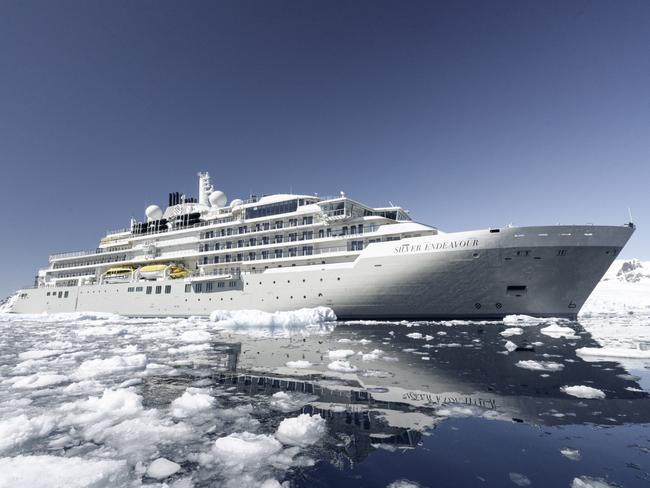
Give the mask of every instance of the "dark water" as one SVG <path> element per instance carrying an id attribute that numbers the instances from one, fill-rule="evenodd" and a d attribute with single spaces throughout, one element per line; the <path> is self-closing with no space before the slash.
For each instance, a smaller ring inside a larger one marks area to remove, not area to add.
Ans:
<path id="1" fill-rule="evenodd" d="M 648 371 L 640 361 L 631 373 L 615 361 L 586 362 L 576 354 L 576 348 L 598 346 L 579 323 L 568 324 L 577 333 L 576 339 L 552 338 L 539 331 L 546 325 L 525 327 L 520 335 L 503 337 L 504 324 L 468 323 L 338 323 L 309 328 L 253 331 L 222 329 L 206 320 L 164 321 L 111 318 L 54 322 L 41 321 L 3 322 L 0 421 L 9 421 L 21 412 L 30 418 L 45 414 L 61 419 L 85 412 L 87 397 L 100 397 L 104 389 L 127 390 L 141 398 L 143 407 L 130 417 L 145 425 L 154 417 L 168 429 L 189 425 L 186 433 L 152 434 L 152 428 L 134 427 L 136 434 L 118 428 L 123 419 L 107 415 L 110 435 L 95 434 L 89 421 L 58 420 L 52 431 L 4 449 L 0 456 L 48 455 L 127 460 L 126 474 L 115 484 L 127 486 L 156 483 L 139 469 L 161 455 L 180 464 L 182 469 L 165 481 L 187 483 L 179 486 L 257 486 L 269 478 L 295 486 L 387 486 L 399 480 L 429 487 L 450 486 L 650 486 L 650 400 L 643 386 L 648 384 Z M 257 460 L 226 468 L 221 460 L 204 461 L 216 439 L 242 431 L 273 436 L 283 420 L 304 413 L 325 418 L 327 432 L 285 462 Z M 215 408 L 180 418 L 174 417 L 172 403 L 188 388 L 200 389 L 217 399 Z M 146 366 L 123 369 L 109 365 L 104 373 L 81 379 L 80 364 L 99 358 L 127 357 L 137 353 L 146 354 Z M 49 387 L 17 389 L 6 379 L 56 373 L 65 377 Z M 355 354 L 343 359 L 357 370 L 350 373 L 331 371 L 329 351 L 351 349 Z M 562 391 L 563 386 L 588 386 L 602 392 L 605 398 L 577 398 Z M 20 366 L 19 352 L 59 348 L 62 352 Z M 272 395 L 286 391 L 291 405 L 277 408 Z M 308 369 L 288 368 L 285 363 L 300 360 L 313 363 Z M 200 330 L 204 340 L 184 340 L 183 332 Z M 528 360 L 544 365 L 549 371 L 520 368 Z M 507 353 L 505 343 L 510 340 L 519 348 Z M 27 398 L 30 404 L 16 406 Z"/>

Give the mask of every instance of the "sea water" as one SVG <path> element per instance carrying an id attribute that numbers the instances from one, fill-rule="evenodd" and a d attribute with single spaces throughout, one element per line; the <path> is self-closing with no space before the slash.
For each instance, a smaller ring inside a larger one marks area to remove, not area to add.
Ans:
<path id="1" fill-rule="evenodd" d="M 211 318 L 139 319 L 106 314 L 0 315 L 0 487 L 231 486 L 392 486 L 565 486 L 569 487 L 646 486 L 650 483 L 650 354 L 646 345 L 650 334 L 649 314 L 591 314 L 576 322 L 513 316 L 499 322 L 387 322 L 373 321 L 339 322 L 328 308 L 276 314 L 246 313 L 215 313 Z"/>

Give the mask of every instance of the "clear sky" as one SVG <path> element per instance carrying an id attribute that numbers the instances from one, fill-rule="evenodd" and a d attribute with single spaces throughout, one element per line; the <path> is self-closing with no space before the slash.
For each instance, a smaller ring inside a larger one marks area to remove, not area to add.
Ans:
<path id="1" fill-rule="evenodd" d="M 2 210 L 0 297 L 29 282 L 51 252 L 94 248 L 106 230 L 128 226 L 130 216 L 141 218 L 148 203 L 166 204 L 168 191 L 197 192 L 196 172 L 208 169 L 216 185 L 232 198 L 276 192 L 335 194 L 343 189 L 351 197 L 373 205 L 399 204 L 409 209 L 413 218 L 451 232 L 513 224 L 580 223 L 623 224 L 630 206 L 639 229 L 622 255 L 650 260 L 650 3 L 646 1 L 476 1 L 216 1 L 74 1 L 0 0 L 0 199 Z"/>

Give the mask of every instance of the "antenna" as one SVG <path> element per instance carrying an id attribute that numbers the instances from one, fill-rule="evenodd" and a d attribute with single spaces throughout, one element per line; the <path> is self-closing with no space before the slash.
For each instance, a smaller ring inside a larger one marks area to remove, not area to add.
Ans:
<path id="1" fill-rule="evenodd" d="M 631 209 L 632 208 L 628 207 L 629 223 L 633 223 L 633 219 Z"/>
<path id="2" fill-rule="evenodd" d="M 390 207 L 395 207 L 395 206 L 389 199 L 389 203 Z"/>

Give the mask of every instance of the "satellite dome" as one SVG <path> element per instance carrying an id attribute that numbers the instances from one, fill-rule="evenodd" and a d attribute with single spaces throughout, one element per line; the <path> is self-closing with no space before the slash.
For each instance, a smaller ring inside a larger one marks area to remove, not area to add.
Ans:
<path id="1" fill-rule="evenodd" d="M 244 202 L 240 199 L 235 199 L 231 201 L 230 206 L 232 208 L 234 208 L 242 205 L 243 203 Z"/>
<path id="2" fill-rule="evenodd" d="M 162 210 L 159 206 L 155 205 L 151 205 L 146 208 L 145 212 L 146 216 L 149 221 L 157 220 L 161 219 L 163 215 L 163 211 Z"/>
<path id="3" fill-rule="evenodd" d="M 217 191 L 210 192 L 209 199 L 210 205 L 213 207 L 220 208 L 225 206 L 227 201 L 227 197 L 223 191 Z"/>

